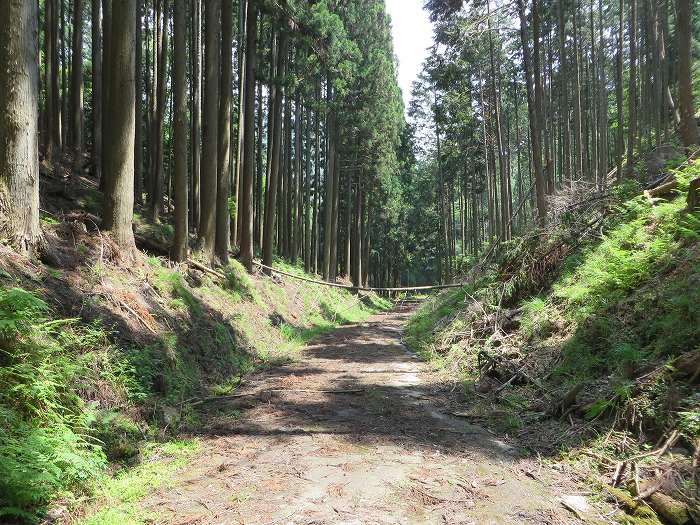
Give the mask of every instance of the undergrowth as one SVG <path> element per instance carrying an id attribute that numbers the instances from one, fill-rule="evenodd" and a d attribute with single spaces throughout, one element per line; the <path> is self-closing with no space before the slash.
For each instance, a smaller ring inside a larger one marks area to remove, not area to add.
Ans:
<path id="1" fill-rule="evenodd" d="M 533 235 L 514 240 L 495 268 L 482 275 L 479 282 L 442 294 L 424 304 L 408 323 L 406 339 L 410 346 L 463 383 L 475 417 L 488 418 L 496 428 L 521 435 L 536 434 L 533 442 L 544 447 L 590 446 L 614 462 L 644 452 L 669 437 L 674 429 L 679 433 L 678 444 L 691 452 L 700 446 L 700 399 L 696 388 L 700 370 L 700 212 L 685 211 L 689 180 L 700 176 L 700 162 L 696 161 L 676 172 L 677 198 L 660 199 L 653 205 L 631 185 L 614 191 L 608 203 L 592 217 L 563 218 L 560 225 L 545 236 Z M 542 413 L 554 418 L 563 413 L 582 422 L 581 428 L 597 429 L 588 442 L 584 433 L 563 428 L 558 436 L 542 437 Z M 502 407 L 498 410 L 468 392 L 472 386 L 490 392 L 516 374 L 514 383 L 488 400 Z M 693 499 L 694 483 L 684 474 L 676 473 L 685 488 L 674 497 Z M 578 225 L 589 220 L 596 228 L 582 236 Z M 570 392 L 574 392 L 570 407 L 560 405 Z M 653 467 L 641 465 L 639 471 L 653 473 Z M 600 443 L 608 443 L 609 450 L 600 450 Z"/>

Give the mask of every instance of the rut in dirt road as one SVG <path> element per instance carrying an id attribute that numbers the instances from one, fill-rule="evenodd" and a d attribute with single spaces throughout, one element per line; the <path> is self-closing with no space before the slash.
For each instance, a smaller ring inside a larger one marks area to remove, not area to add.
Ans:
<path id="1" fill-rule="evenodd" d="M 158 523 L 183 524 L 365 524 L 438 523 L 461 524 L 578 523 L 558 503 L 563 488 L 541 469 L 536 476 L 526 474 L 529 459 L 519 458 L 515 449 L 482 429 L 448 415 L 446 387 L 432 380 L 424 365 L 401 344 L 402 326 L 411 312 L 401 309 L 378 315 L 361 324 L 343 327 L 310 343 L 294 363 L 261 373 L 250 380 L 245 391 L 254 395 L 237 398 L 218 409 L 219 419 L 213 416 L 204 441 L 204 452 L 182 473 L 173 486 L 160 490 L 144 504 L 158 515 Z M 225 415 L 244 410 L 237 422 Z"/>

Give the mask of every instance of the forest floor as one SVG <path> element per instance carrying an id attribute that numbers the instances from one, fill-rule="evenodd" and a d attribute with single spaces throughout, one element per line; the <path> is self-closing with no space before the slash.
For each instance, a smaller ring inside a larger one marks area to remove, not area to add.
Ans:
<path id="1" fill-rule="evenodd" d="M 588 491 L 547 461 L 527 454 L 518 444 L 501 440 L 488 431 L 451 415 L 458 405 L 450 386 L 440 382 L 422 361 L 410 353 L 402 343 L 402 328 L 411 313 L 410 307 L 402 307 L 374 316 L 363 323 L 348 325 L 312 340 L 293 362 L 253 375 L 235 395 L 209 402 L 199 451 L 173 481 L 140 502 L 153 523 L 186 524 L 306 524 L 345 523 L 554 524 L 581 523 L 577 516 L 562 505 L 562 498 L 576 505 Z"/>

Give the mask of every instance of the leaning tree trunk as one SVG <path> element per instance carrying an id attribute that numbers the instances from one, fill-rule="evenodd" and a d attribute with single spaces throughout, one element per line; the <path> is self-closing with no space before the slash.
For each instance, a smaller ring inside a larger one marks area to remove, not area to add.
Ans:
<path id="1" fill-rule="evenodd" d="M 244 139 L 241 220 L 240 258 L 242 263 L 248 271 L 252 273 L 253 265 L 253 188 L 255 169 L 255 81 L 257 22 L 257 0 L 249 0 L 246 12 L 246 46 L 245 69 L 244 110 Z"/>
<path id="2" fill-rule="evenodd" d="M 678 66 L 679 88 L 680 130 L 683 142 L 686 147 L 700 142 L 699 133 L 694 111 L 691 72 L 691 0 L 677 0 L 677 19 L 678 49 L 679 55 Z"/>
<path id="3" fill-rule="evenodd" d="M 173 71 L 174 101 L 174 174 L 175 210 L 175 232 L 173 248 L 173 256 L 176 261 L 184 261 L 187 256 L 188 220 L 187 162 L 187 148 L 188 144 L 187 131 L 187 113 L 185 77 L 186 32 L 185 11 L 187 7 L 184 2 L 174 1 L 174 66 Z"/>
<path id="4" fill-rule="evenodd" d="M 33 1 L 2 1 L 0 6 L 0 60 L 2 71 L 0 78 L 0 236 L 8 240 L 10 245 L 22 254 L 33 255 L 41 237 L 39 222 L 39 176 L 38 145 L 39 69 L 37 41 L 38 37 L 38 3 Z"/>
<path id="5" fill-rule="evenodd" d="M 104 228 L 111 231 L 112 237 L 129 258 L 135 246 L 132 225 L 133 210 L 135 107 L 135 90 L 134 79 L 135 57 L 135 32 L 136 0 L 120 0 L 113 2 L 110 32 L 109 55 L 105 68 L 109 85 L 109 103 L 105 117 L 109 125 L 104 147 L 106 187 L 103 223 Z"/>

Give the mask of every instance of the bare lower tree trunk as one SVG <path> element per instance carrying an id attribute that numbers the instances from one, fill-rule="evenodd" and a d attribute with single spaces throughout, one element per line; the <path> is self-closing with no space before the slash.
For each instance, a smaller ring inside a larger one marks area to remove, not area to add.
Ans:
<path id="1" fill-rule="evenodd" d="M 628 37 L 630 45 L 629 88 L 628 86 L 628 116 L 629 122 L 628 129 L 627 158 L 626 171 L 628 176 L 632 176 L 634 172 L 634 153 L 637 131 L 637 45 L 636 41 L 637 27 L 637 0 L 630 0 L 629 34 Z"/>
<path id="2" fill-rule="evenodd" d="M 250 273 L 253 269 L 253 188 L 255 173 L 255 86 L 257 23 L 257 0 L 247 0 L 246 21 L 245 87 L 244 92 L 244 141 L 242 189 L 241 222 L 240 257 L 242 263 Z"/>
<path id="3" fill-rule="evenodd" d="M 136 10 L 135 65 L 135 142 L 134 165 L 134 185 L 135 201 L 141 204 L 143 189 L 143 104 L 142 100 L 143 90 L 142 57 L 142 2 L 138 1 Z"/>
<path id="4" fill-rule="evenodd" d="M 92 146 L 92 158 L 93 174 L 98 181 L 101 177 L 102 137 L 102 108 L 101 104 L 102 90 L 102 48 L 101 37 L 102 33 L 101 28 L 101 0 L 91 0 L 91 6 L 92 28 L 92 136 L 93 141 Z"/>
<path id="5" fill-rule="evenodd" d="M 83 69 L 82 52 L 83 16 L 82 9 L 83 5 L 82 0 L 74 0 L 73 9 L 73 18 L 72 51 L 70 103 L 71 118 L 70 123 L 70 138 L 71 146 L 76 154 L 81 154 L 83 150 Z"/>
<path id="6" fill-rule="evenodd" d="M 105 117 L 109 110 L 109 98 L 111 86 L 109 84 L 109 72 L 106 68 L 106 64 L 109 60 L 110 52 L 110 37 L 112 14 L 112 0 L 102 0 L 102 6 L 103 18 L 102 27 L 103 31 L 102 60 L 102 81 L 101 85 L 102 89 L 101 105 L 102 121 L 102 130 L 101 132 L 104 151 L 104 142 L 109 132 L 109 126 Z M 106 170 L 105 166 L 106 162 L 103 152 L 101 163 L 101 169 L 100 188 L 103 192 L 107 187 Z"/>
<path id="7" fill-rule="evenodd" d="M 162 0 L 162 20 L 160 28 L 160 35 L 158 46 L 158 71 L 156 97 L 156 107 L 154 139 L 155 156 L 154 163 L 155 168 L 152 181 L 150 209 L 150 217 L 153 222 L 159 221 L 163 198 L 164 176 L 164 127 L 166 96 L 167 63 L 168 51 L 168 36 L 169 0 Z"/>
<path id="8" fill-rule="evenodd" d="M 38 4 L 33 1 L 6 1 L 0 3 L 0 56 L 2 71 L 0 77 L 0 237 L 7 239 L 13 248 L 25 255 L 33 255 L 41 239 L 39 220 L 39 171 L 38 148 L 39 64 L 37 43 L 38 37 Z"/>
<path id="9" fill-rule="evenodd" d="M 561 103 L 560 112 L 562 123 L 563 145 L 562 168 L 564 181 L 568 183 L 571 179 L 571 161 L 570 129 L 568 88 L 568 72 L 566 50 L 566 25 L 565 10 L 562 2 L 558 2 L 559 25 L 558 29 L 559 35 L 560 66 L 561 90 Z"/>
<path id="10" fill-rule="evenodd" d="M 351 273 L 352 283 L 356 286 L 360 286 L 362 273 L 362 218 L 363 214 L 362 203 L 362 188 L 363 170 L 358 171 L 354 203 L 354 218 L 352 227 L 353 231 L 353 236 L 351 260 Z"/>
<path id="11" fill-rule="evenodd" d="M 317 107 L 314 112 L 314 126 L 315 130 L 314 145 L 314 192 L 312 220 L 312 231 L 313 243 L 312 245 L 313 273 L 318 275 L 319 251 L 319 224 L 318 217 L 320 201 L 320 159 L 321 143 L 320 120 L 320 113 Z M 321 99 L 321 82 L 319 78 L 316 82 L 316 90 L 315 95 L 316 101 L 320 103 Z"/>
<path id="12" fill-rule="evenodd" d="M 699 143 L 700 139 L 694 111 L 691 70 L 692 70 L 691 43 L 691 0 L 677 0 L 677 18 L 678 50 L 679 54 L 678 65 L 679 92 L 680 128 L 682 138 L 685 146 Z"/>
<path id="13" fill-rule="evenodd" d="M 272 143 L 267 147 L 271 148 L 270 162 L 267 172 L 267 183 L 268 189 L 266 194 L 265 213 L 263 228 L 263 264 L 271 266 L 273 253 L 276 225 L 277 197 L 278 183 L 280 176 L 280 165 L 282 130 L 282 107 L 283 89 L 281 85 L 276 85 L 271 89 L 271 94 L 274 98 L 272 102 L 272 113 L 269 117 L 272 121 Z M 286 69 L 288 45 L 288 33 L 282 30 L 279 37 L 279 48 L 277 62 L 277 71 L 273 82 L 278 82 L 286 73 Z"/>
<path id="14" fill-rule="evenodd" d="M 135 67 L 135 32 L 136 0 L 121 0 L 113 2 L 110 33 L 109 57 L 105 67 L 110 88 L 110 98 L 105 120 L 110 123 L 105 143 L 105 173 L 107 181 L 103 221 L 104 228 L 111 231 L 113 239 L 129 258 L 135 247 L 132 226 L 133 208 L 135 105 L 134 71 Z"/>
<path id="15" fill-rule="evenodd" d="M 204 95 L 201 174 L 201 206 L 199 235 L 202 241 L 202 249 L 205 257 L 212 259 L 214 254 L 216 223 L 217 183 L 217 169 L 218 165 L 217 150 L 218 130 L 220 39 L 219 13 L 222 0 L 211 0 L 204 3 L 205 9 L 205 66 L 204 70 L 205 90 Z"/>
<path id="16" fill-rule="evenodd" d="M 218 141 L 217 156 L 218 163 L 217 178 L 216 231 L 215 238 L 215 254 L 223 264 L 228 262 L 230 214 L 228 207 L 228 200 L 230 193 L 229 175 L 230 171 L 231 106 L 233 23 L 233 6 L 231 0 L 222 0 L 221 9 L 221 71 L 219 103 Z"/>
<path id="17" fill-rule="evenodd" d="M 186 33 L 185 12 L 187 7 L 184 2 L 174 1 L 174 62 L 173 75 L 174 97 L 174 157 L 175 231 L 172 257 L 177 261 L 184 261 L 187 257 L 188 221 L 187 156 L 187 116 L 185 68 L 186 42 Z"/>
<path id="18" fill-rule="evenodd" d="M 616 142 L 617 179 L 619 183 L 622 179 L 623 158 L 625 149 L 624 140 L 623 77 L 623 55 L 624 33 L 624 0 L 619 0 L 618 25 L 618 34 L 616 64 L 616 97 L 618 124 Z"/>
<path id="19" fill-rule="evenodd" d="M 201 0 L 193 0 L 192 4 L 193 12 L 193 25 L 192 29 L 193 37 L 193 51 L 192 96 L 193 100 L 192 107 L 192 143 L 191 147 L 192 155 L 192 205 L 191 209 L 192 217 L 192 225 L 195 229 L 199 229 L 200 211 L 200 166 L 201 158 L 200 154 L 201 120 L 202 51 L 201 28 L 201 17 L 202 5 Z"/>
<path id="20" fill-rule="evenodd" d="M 334 170 L 335 172 L 335 113 L 331 110 L 327 117 L 327 122 L 328 146 L 326 160 L 326 174 L 325 178 L 326 192 L 324 200 L 324 231 L 323 254 L 323 276 L 324 280 L 329 280 L 331 273 L 331 249 L 332 236 L 331 232 L 332 228 L 333 201 L 334 191 L 333 185 L 335 181 Z M 329 105 L 332 100 L 332 83 L 328 81 L 327 90 L 327 98 Z"/>
<path id="21" fill-rule="evenodd" d="M 45 56 L 46 99 L 46 125 L 47 129 L 46 150 L 46 157 L 52 160 L 60 145 L 60 108 L 58 90 L 58 63 L 57 40 L 57 25 L 56 0 L 45 0 Z"/>
<path id="22" fill-rule="evenodd" d="M 523 50 L 524 65 L 528 97 L 528 108 L 531 136 L 537 207 L 539 221 L 543 225 L 546 221 L 545 183 L 542 169 L 541 130 L 537 100 L 537 88 L 538 76 L 537 71 L 534 77 L 535 86 L 533 86 L 533 79 L 530 74 L 532 61 L 527 36 L 527 24 L 525 14 L 524 0 L 518 0 L 518 6 L 521 28 L 520 27 Z M 533 37 L 536 43 L 539 38 L 539 17 L 537 13 L 537 0 L 533 0 L 533 27 Z M 535 63 L 539 62 L 539 45 L 535 43 Z"/>
<path id="23" fill-rule="evenodd" d="M 60 69 L 61 77 L 61 113 L 62 117 L 61 122 L 61 141 L 63 145 L 70 146 L 70 140 L 68 131 L 69 119 L 69 102 L 68 62 L 66 54 L 66 48 L 69 43 L 69 37 L 66 25 L 66 20 L 68 16 L 67 10 L 68 10 L 67 4 L 68 0 L 58 0 L 60 7 L 60 45 L 61 65 Z"/>
<path id="24" fill-rule="evenodd" d="M 245 59 L 245 32 L 247 1 L 243 0 L 239 2 L 239 18 L 238 55 L 237 65 L 238 73 L 238 87 L 237 114 L 238 118 L 237 127 L 236 161 L 235 160 L 233 183 L 233 192 L 236 202 L 236 212 L 231 221 L 231 242 L 234 247 L 238 247 L 240 243 L 241 223 L 241 219 L 240 208 L 242 200 L 242 188 L 244 144 L 244 123 Z"/>

